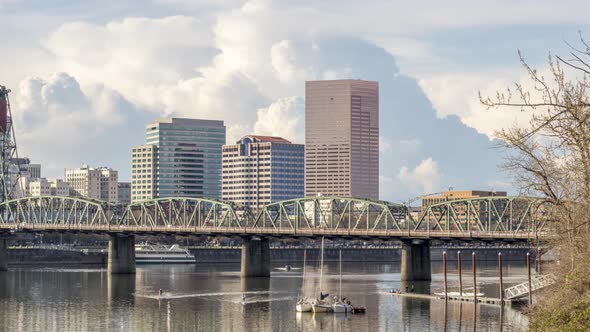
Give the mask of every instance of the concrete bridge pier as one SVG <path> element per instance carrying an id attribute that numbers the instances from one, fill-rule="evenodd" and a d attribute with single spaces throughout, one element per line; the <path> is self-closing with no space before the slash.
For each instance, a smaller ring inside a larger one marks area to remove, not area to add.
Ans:
<path id="1" fill-rule="evenodd" d="M 133 274 L 136 272 L 135 253 L 135 239 L 134 235 L 111 234 L 109 235 L 108 254 L 108 259 L 107 263 L 108 273 L 113 274 Z"/>
<path id="2" fill-rule="evenodd" d="M 401 269 L 401 276 L 400 274 L 401 281 L 431 281 L 431 271 L 430 248 L 430 244 L 428 240 L 408 240 L 402 242 Z"/>
<path id="3" fill-rule="evenodd" d="M 243 237 L 241 259 L 241 277 L 270 277 L 270 247 L 268 238 L 248 237 L 244 239 Z"/>
<path id="4" fill-rule="evenodd" d="M 6 238 L 0 237 L 0 272 L 5 271 L 7 271 L 8 267 L 8 239 Z"/>

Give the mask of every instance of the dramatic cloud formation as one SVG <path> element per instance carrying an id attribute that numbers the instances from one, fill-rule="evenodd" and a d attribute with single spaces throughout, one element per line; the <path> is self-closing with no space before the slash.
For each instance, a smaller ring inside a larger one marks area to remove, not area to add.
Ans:
<path id="1" fill-rule="evenodd" d="M 137 139 L 137 144 L 142 144 L 141 138 L 146 122 L 153 116 L 143 112 L 138 112 L 133 105 L 118 93 L 100 85 L 92 85 L 83 90 L 75 78 L 65 73 L 56 73 L 47 78 L 27 78 L 22 81 L 16 94 L 18 109 L 14 113 L 17 136 L 21 156 L 26 155 L 34 160 L 43 162 L 43 173 L 52 176 L 61 176 L 65 167 L 75 167 L 84 162 L 99 165 L 108 164 L 121 169 L 129 168 L 130 150 L 135 138 L 125 133 L 133 134 Z"/>
<path id="2" fill-rule="evenodd" d="M 159 0 L 140 4 L 124 0 L 116 8 L 93 12 L 87 9 L 101 4 L 93 0 L 75 7 L 63 5 L 56 9 L 42 1 L 16 2 L 0 1 L 8 11 L 0 11 L 8 36 L 20 36 L 5 40 L 0 50 L 15 60 L 0 63 L 0 69 L 10 86 L 20 86 L 13 96 L 20 152 L 43 164 L 46 176 L 60 176 L 63 169 L 83 163 L 104 164 L 120 169 L 121 179 L 129 179 L 129 148 L 144 142 L 145 125 L 160 116 L 177 116 L 225 120 L 227 128 L 227 142 L 232 142 L 246 134 L 254 133 L 283 136 L 295 142 L 304 142 L 304 80 L 348 78 L 380 81 L 380 139 L 381 199 L 402 200 L 425 191 L 437 191 L 450 186 L 457 188 L 510 189 L 505 177 L 496 170 L 500 157 L 490 138 L 494 130 L 508 123 L 524 123 L 530 114 L 490 112 L 477 103 L 477 91 L 492 92 L 521 77 L 516 71 L 517 62 L 486 64 L 498 58 L 470 46 L 484 35 L 494 51 L 509 53 L 496 41 L 513 36 L 500 28 L 508 24 L 532 24 L 542 19 L 547 25 L 587 20 L 583 10 L 556 14 L 550 1 L 501 2 L 489 1 L 474 3 L 461 0 L 427 5 L 376 0 L 371 2 L 236 0 L 214 1 Z M 36 22 L 34 27 L 22 28 L 22 20 Z M 45 10 L 49 13 L 43 16 L 30 8 Z M 546 41 L 540 40 L 537 47 L 545 47 Z"/>

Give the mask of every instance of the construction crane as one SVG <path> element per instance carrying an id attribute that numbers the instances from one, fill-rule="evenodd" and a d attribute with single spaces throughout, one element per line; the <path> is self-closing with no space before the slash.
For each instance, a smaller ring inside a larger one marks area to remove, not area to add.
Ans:
<path id="1" fill-rule="evenodd" d="M 10 90 L 0 84 L 0 203 L 14 198 L 20 177 L 20 168 L 18 164 L 18 158 L 16 141 L 13 124 L 9 96 Z"/>

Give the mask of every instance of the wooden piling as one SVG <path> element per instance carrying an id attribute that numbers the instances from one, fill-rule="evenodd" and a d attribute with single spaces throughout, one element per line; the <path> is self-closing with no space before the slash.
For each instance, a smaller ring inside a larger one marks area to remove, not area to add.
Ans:
<path id="1" fill-rule="evenodd" d="M 446 251 L 443 251 L 443 265 L 444 283 L 444 291 L 445 299 L 446 301 L 448 297 L 447 294 L 448 294 L 447 291 L 447 266 Z"/>
<path id="2" fill-rule="evenodd" d="M 498 263 L 499 277 L 499 281 L 500 299 L 503 306 L 504 303 L 504 295 L 503 276 L 502 256 L 502 254 L 500 251 L 498 254 Z"/>
<path id="3" fill-rule="evenodd" d="M 477 303 L 477 295 L 476 268 L 476 256 L 475 252 L 472 252 L 472 262 L 473 280 L 473 285 L 474 303 L 478 304 Z"/>
<path id="4" fill-rule="evenodd" d="M 531 278 L 531 269 L 530 256 L 530 252 L 527 252 L 527 262 L 528 280 L 528 295 L 529 305 L 532 305 L 532 296 L 531 285 L 532 287 Z"/>
<path id="5" fill-rule="evenodd" d="M 462 278 L 461 258 L 461 252 L 459 251 L 457 251 L 458 263 L 459 282 L 459 293 L 461 297 L 463 295 Z"/>

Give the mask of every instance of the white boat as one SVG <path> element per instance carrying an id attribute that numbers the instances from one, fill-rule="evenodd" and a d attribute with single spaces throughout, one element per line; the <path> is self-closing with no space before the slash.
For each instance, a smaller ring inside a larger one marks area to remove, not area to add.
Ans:
<path id="1" fill-rule="evenodd" d="M 353 308 L 353 307 L 350 303 L 350 301 L 346 302 L 344 300 L 342 297 L 342 268 L 341 253 L 341 249 L 339 252 L 339 292 L 338 296 L 335 300 L 333 306 L 333 312 L 336 313 L 348 313 L 352 312 Z"/>
<path id="2" fill-rule="evenodd" d="M 328 302 L 324 298 L 328 296 L 323 294 L 322 289 L 323 275 L 323 271 L 324 241 L 324 237 L 322 237 L 321 248 L 320 272 L 320 282 L 319 286 L 320 292 L 320 299 L 312 301 L 312 311 L 315 313 L 324 313 L 333 312 L 333 304 Z"/>
<path id="3" fill-rule="evenodd" d="M 336 313 L 351 313 L 353 309 L 353 306 L 349 304 L 342 301 L 340 301 L 333 304 L 333 312 Z"/>
<path id="4" fill-rule="evenodd" d="M 342 279 L 341 249 L 339 252 L 339 293 L 337 298 L 335 298 L 335 301 L 333 305 L 333 312 L 336 313 L 346 313 L 349 305 L 343 301 L 342 300 L 342 295 L 341 297 L 342 289 L 341 285 Z M 350 305 L 350 310 L 347 311 L 349 311 L 353 308 Z"/>
<path id="5" fill-rule="evenodd" d="M 315 313 L 334 312 L 334 308 L 333 304 L 328 302 L 329 301 L 321 300 L 316 300 L 311 303 L 311 310 Z"/>
<path id="6" fill-rule="evenodd" d="M 298 301 L 296 305 L 296 311 L 299 312 L 312 312 L 312 304 L 306 299 L 302 299 Z"/>
<path id="7" fill-rule="evenodd" d="M 312 305 L 311 301 L 306 298 L 300 298 L 297 303 L 296 306 L 296 311 L 299 312 L 312 312 Z M 302 283 L 302 290 L 304 290 L 305 278 L 306 253 L 306 251 L 304 248 L 304 260 L 303 264 Z"/>
<path id="8" fill-rule="evenodd" d="M 170 246 L 146 244 L 137 244 L 135 247 L 135 258 L 137 264 L 142 264 L 157 263 L 162 264 L 166 263 L 170 264 L 179 263 L 195 263 L 196 261 L 195 256 L 191 254 L 188 250 L 177 245 Z"/>

